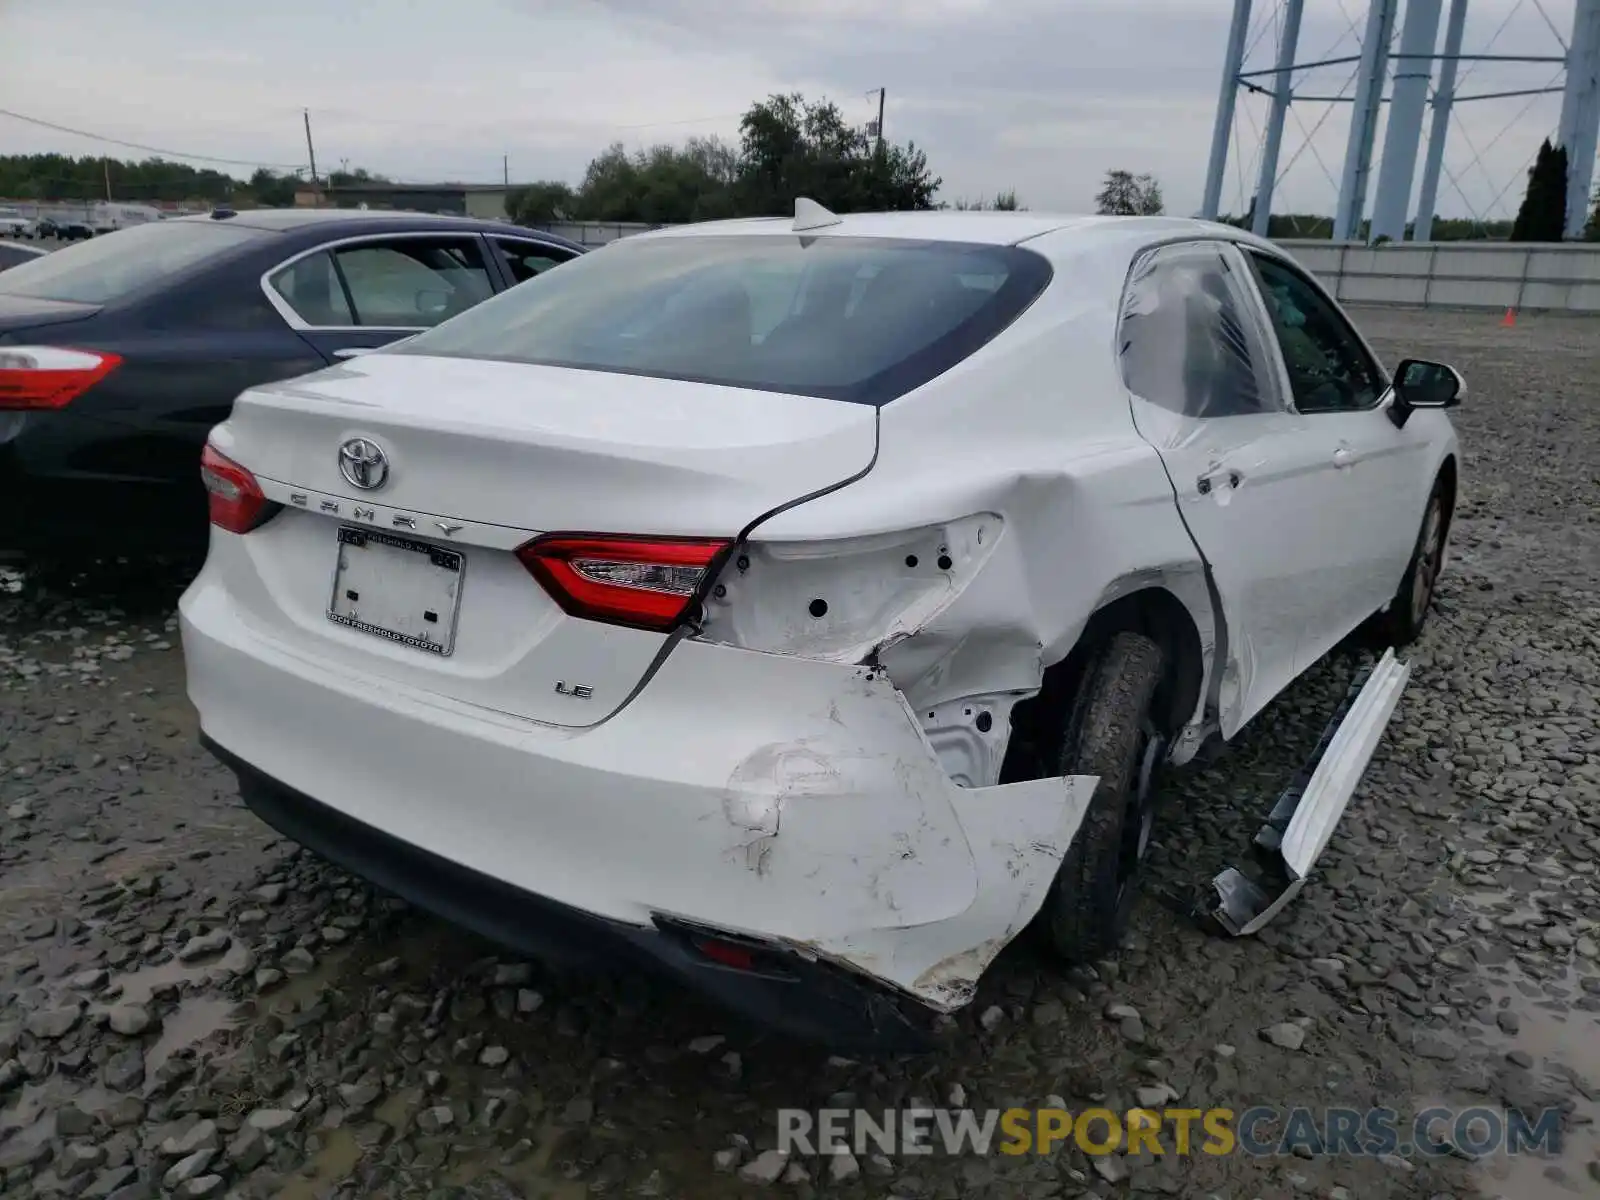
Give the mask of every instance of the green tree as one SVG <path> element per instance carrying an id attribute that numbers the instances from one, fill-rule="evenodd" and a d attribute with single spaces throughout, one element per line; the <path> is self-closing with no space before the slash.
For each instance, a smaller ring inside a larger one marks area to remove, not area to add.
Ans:
<path id="1" fill-rule="evenodd" d="M 683 147 L 661 145 L 631 154 L 618 142 L 591 161 L 572 203 L 577 219 L 600 221 L 634 221 L 656 224 L 682 223 L 736 215 L 731 188 L 737 172 L 737 153 L 715 139 L 693 139 Z"/>
<path id="2" fill-rule="evenodd" d="M 1164 212 L 1164 204 L 1159 184 L 1151 174 L 1134 175 L 1126 170 L 1113 169 L 1107 172 L 1101 190 L 1096 199 L 1097 211 L 1103 215 L 1159 215 Z"/>
<path id="3" fill-rule="evenodd" d="M 742 118 L 738 177 L 735 189 L 737 211 L 749 215 L 787 215 L 798 197 L 807 197 L 837 212 L 929 209 L 942 181 L 930 173 L 925 153 L 910 141 L 904 145 L 885 143 L 881 150 L 864 129 L 849 125 L 833 102 L 809 102 L 799 94 L 775 95 L 753 105 Z"/>
<path id="4" fill-rule="evenodd" d="M 187 200 L 216 202 L 232 198 L 241 182 L 226 173 L 154 157 L 135 162 L 99 156 L 73 157 L 52 153 L 0 156 L 0 196 L 39 201 L 91 201 L 111 199 L 133 202 L 179 201 Z"/>
<path id="5" fill-rule="evenodd" d="M 577 195 L 571 185 L 558 181 L 541 181 L 514 190 L 507 198 L 506 206 L 508 217 L 515 223 L 532 226 L 574 219 L 578 211 Z"/>
<path id="6" fill-rule="evenodd" d="M 1594 197 L 1593 204 L 1584 232 L 1584 240 L 1600 243 L 1600 191 L 1597 191 Z"/>
<path id="7" fill-rule="evenodd" d="M 1560 242 L 1564 235 L 1567 180 L 1567 154 L 1565 148 L 1555 147 L 1547 138 L 1542 142 L 1530 171 L 1528 187 L 1511 232 L 1510 239 L 1515 242 Z"/>
<path id="8" fill-rule="evenodd" d="M 258 168 L 247 181 L 246 187 L 250 196 L 257 205 L 264 207 L 287 207 L 293 204 L 298 178 L 293 175 L 278 174 L 266 168 Z"/>

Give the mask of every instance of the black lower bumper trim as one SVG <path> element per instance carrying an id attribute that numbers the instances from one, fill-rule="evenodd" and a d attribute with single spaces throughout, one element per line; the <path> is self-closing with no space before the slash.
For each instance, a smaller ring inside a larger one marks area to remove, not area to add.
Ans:
<path id="1" fill-rule="evenodd" d="M 667 922 L 652 928 L 611 920 L 521 889 L 441 857 L 349 817 L 273 779 L 202 734 L 202 743 L 237 775 L 244 804 L 278 832 L 336 864 L 423 909 L 528 957 L 594 970 L 633 966 L 665 975 L 767 1029 L 834 1048 L 861 1051 L 922 1051 L 931 1047 L 932 1010 L 850 971 L 771 946 L 763 964 L 781 963 L 782 971 L 743 972 L 705 958 L 692 943 L 708 931 Z"/>

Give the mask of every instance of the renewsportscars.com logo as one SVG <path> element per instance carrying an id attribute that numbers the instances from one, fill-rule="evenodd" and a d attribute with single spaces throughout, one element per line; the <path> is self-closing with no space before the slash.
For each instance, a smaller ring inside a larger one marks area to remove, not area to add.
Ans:
<path id="1" fill-rule="evenodd" d="M 1562 1112 L 1552 1107 L 1530 1117 L 1520 1111 L 1484 1107 L 1423 1109 L 1408 1119 L 1395 1110 L 1256 1106 L 1240 1111 L 1228 1108 L 1086 1109 L 1076 1113 L 1063 1108 L 987 1110 L 918 1108 L 872 1111 L 861 1109 L 778 1109 L 777 1149 L 787 1155 L 880 1154 L 1010 1155 L 1051 1154 L 1070 1145 L 1091 1156 L 1126 1153 L 1231 1155 L 1341 1155 L 1361 1157 L 1561 1153 Z"/>

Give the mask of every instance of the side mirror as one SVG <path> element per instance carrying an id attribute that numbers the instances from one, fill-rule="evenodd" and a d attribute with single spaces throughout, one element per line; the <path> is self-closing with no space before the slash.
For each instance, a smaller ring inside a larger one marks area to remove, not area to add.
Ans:
<path id="1" fill-rule="evenodd" d="M 1444 409 L 1460 406 L 1467 390 L 1465 380 L 1456 369 L 1446 364 L 1425 360 L 1405 359 L 1398 365 L 1393 382 L 1394 401 L 1389 410 L 1390 419 L 1398 427 L 1403 428 L 1413 410 L 1425 408 Z"/>

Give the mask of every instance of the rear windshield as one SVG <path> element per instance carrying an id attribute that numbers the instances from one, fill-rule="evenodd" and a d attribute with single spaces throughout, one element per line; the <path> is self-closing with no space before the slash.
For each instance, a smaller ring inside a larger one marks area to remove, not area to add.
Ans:
<path id="1" fill-rule="evenodd" d="M 74 244 L 12 268 L 0 276 L 0 295 L 12 295 L 88 304 L 107 304 L 185 269 L 206 258 L 271 234 L 259 230 L 219 223 L 178 221 L 142 224 Z"/>
<path id="2" fill-rule="evenodd" d="M 888 239 L 731 235 L 622 240 L 568 262 L 395 347 L 395 353 L 497 360 L 668 378 L 882 405 L 968 357 L 1009 324 L 1046 287 L 1052 272 L 1043 257 L 1015 247 Z"/>

